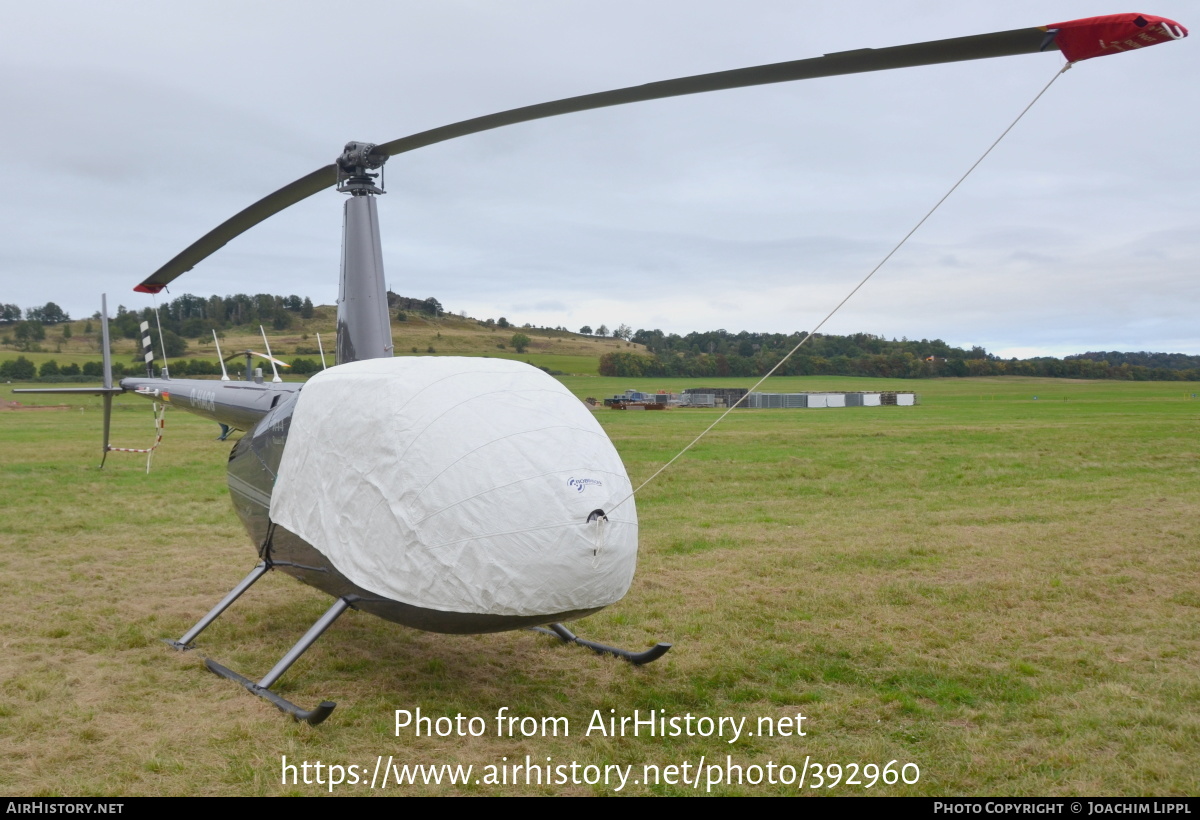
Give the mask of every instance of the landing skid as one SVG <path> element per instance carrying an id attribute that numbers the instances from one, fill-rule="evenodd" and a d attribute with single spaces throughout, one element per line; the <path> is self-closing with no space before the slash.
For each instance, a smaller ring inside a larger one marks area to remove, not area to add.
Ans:
<path id="1" fill-rule="evenodd" d="M 559 638 L 563 643 L 572 643 L 594 650 L 597 654 L 610 655 L 626 660 L 635 665 L 642 665 L 650 663 L 662 657 L 672 648 L 672 644 L 661 642 L 649 649 L 641 652 L 635 652 L 593 642 L 580 638 L 560 623 L 553 623 L 546 627 L 530 627 L 533 631 Z"/>
<path id="2" fill-rule="evenodd" d="M 205 664 L 209 670 L 220 676 L 234 681 L 242 685 L 250 692 L 268 701 L 297 721 L 303 721 L 315 726 L 324 721 L 332 712 L 337 704 L 330 701 L 324 701 L 311 711 L 304 710 L 287 700 L 211 659 L 206 659 Z"/>
<path id="3" fill-rule="evenodd" d="M 235 681 L 252 693 L 268 701 L 297 721 L 303 721 L 314 726 L 324 721 L 336 707 L 336 702 L 324 701 L 312 711 L 302 709 L 269 689 L 286 671 L 351 604 L 346 598 L 339 598 L 278 663 L 257 684 L 211 659 L 205 661 L 207 668 L 219 676 Z"/>
<path id="4" fill-rule="evenodd" d="M 302 709 L 269 689 L 286 671 L 323 633 L 352 604 L 348 598 L 339 598 L 275 666 L 257 684 L 208 657 L 205 661 L 206 667 L 217 675 L 234 681 L 244 686 L 248 691 L 268 701 L 297 721 L 303 721 L 315 726 L 327 719 L 337 704 L 326 700 L 311 711 Z M 180 651 L 193 649 L 192 641 L 231 605 L 239 597 L 271 568 L 265 561 L 257 565 L 245 578 L 194 626 L 177 641 L 164 639 L 165 643 Z"/>
<path id="5" fill-rule="evenodd" d="M 337 705 L 332 701 L 323 701 L 314 710 L 305 710 L 269 689 L 358 598 L 351 595 L 338 598 L 322 616 L 265 676 L 256 683 L 210 658 L 205 659 L 205 666 L 215 674 L 238 683 L 255 695 L 267 701 L 292 718 L 315 726 L 327 719 Z M 530 627 L 534 631 L 555 637 L 565 643 L 573 643 L 591 649 L 597 653 L 617 657 L 639 666 L 655 661 L 671 650 L 672 644 L 661 642 L 646 651 L 634 652 L 581 639 L 560 623 L 552 623 L 547 627 Z M 271 569 L 271 565 L 265 561 L 258 564 L 239 584 L 178 640 L 163 639 L 165 643 L 180 651 L 192 650 L 194 640 L 249 588 Z"/>

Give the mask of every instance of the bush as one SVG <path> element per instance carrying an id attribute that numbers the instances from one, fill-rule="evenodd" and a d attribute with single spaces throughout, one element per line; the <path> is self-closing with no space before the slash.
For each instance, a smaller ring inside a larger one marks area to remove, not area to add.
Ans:
<path id="1" fill-rule="evenodd" d="M 0 363 L 0 378 L 3 378 L 20 381 L 28 381 L 34 379 L 37 371 L 34 363 L 23 356 L 19 356 L 16 360 L 8 360 Z"/>
<path id="2" fill-rule="evenodd" d="M 187 352 L 188 345 L 185 339 L 168 329 L 164 329 L 161 335 L 161 345 L 165 346 L 167 358 L 177 358 L 182 356 Z"/>
<path id="3" fill-rule="evenodd" d="M 290 373 L 298 375 L 305 375 L 315 373 L 321 370 L 321 364 L 313 359 L 298 358 L 291 361 L 291 368 Z"/>

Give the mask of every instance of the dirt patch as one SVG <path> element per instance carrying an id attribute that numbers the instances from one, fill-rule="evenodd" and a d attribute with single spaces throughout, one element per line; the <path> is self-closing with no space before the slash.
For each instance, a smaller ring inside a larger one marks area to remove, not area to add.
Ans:
<path id="1" fill-rule="evenodd" d="M 69 410 L 69 405 L 38 405 L 28 406 L 16 401 L 7 400 L 0 403 L 0 410 L 32 411 L 49 410 Z"/>

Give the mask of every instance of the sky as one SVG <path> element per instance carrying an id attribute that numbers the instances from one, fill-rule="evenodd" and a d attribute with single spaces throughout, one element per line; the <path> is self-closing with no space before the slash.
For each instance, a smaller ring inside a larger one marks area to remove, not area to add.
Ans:
<path id="1" fill-rule="evenodd" d="M 1038 25 L 1121 11 L 1142 11 L 1200 27 L 1194 2 L 1120 9 L 1076 0 L 1000 3 L 765 0 L 617 0 L 237 3 L 64 2 L 9 5 L 0 35 L 0 160 L 7 184 L 0 195 L 0 301 L 28 307 L 54 301 L 78 318 L 98 310 L 100 292 L 131 309 L 153 304 L 131 288 L 192 241 L 262 196 L 334 160 L 347 140 L 382 142 L 460 120 L 528 104 L 693 74 Z M 408 297 L 437 297 L 450 312 L 549 326 L 788 332 L 811 329 L 877 264 L 1056 74 L 1064 60 L 1052 53 L 806 81 L 642 103 L 513 126 L 406 153 L 389 161 L 379 205 L 386 276 L 391 289 Z M 1060 355 L 1097 349 L 1200 353 L 1198 94 L 1200 39 L 1195 38 L 1080 63 L 1060 78 L 960 189 L 823 329 L 945 341 L 1009 356 Z M 336 301 L 343 196 L 330 189 L 258 225 L 172 284 L 171 294 L 295 293 L 329 305 Z"/>

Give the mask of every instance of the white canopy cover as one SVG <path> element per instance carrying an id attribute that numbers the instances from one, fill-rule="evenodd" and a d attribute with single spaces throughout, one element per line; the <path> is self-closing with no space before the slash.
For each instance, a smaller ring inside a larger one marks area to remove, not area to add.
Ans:
<path id="1" fill-rule="evenodd" d="M 637 523 L 633 498 L 631 484 L 617 452 L 591 412 L 558 381 L 531 365 L 499 359 L 439 357 L 404 357 L 361 361 L 331 368 L 313 377 L 299 394 L 271 499 L 270 518 L 323 552 L 343 575 L 362 588 L 397 601 L 439 611 L 507 615 L 536 615 L 607 606 L 624 597 L 636 565 Z M 586 521 L 593 510 L 603 510 L 608 520 Z"/>

